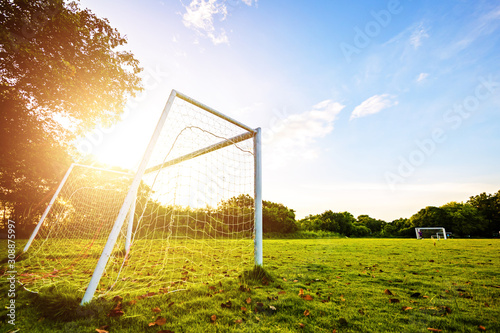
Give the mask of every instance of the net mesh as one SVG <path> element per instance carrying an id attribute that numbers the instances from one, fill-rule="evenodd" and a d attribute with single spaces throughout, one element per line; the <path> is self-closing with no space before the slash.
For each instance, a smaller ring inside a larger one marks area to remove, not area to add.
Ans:
<path id="1" fill-rule="evenodd" d="M 65 281 L 84 288 L 96 264 L 115 221 L 119 210 L 129 189 L 132 179 L 132 175 L 80 165 L 72 165 L 70 173 L 47 214 L 31 245 L 27 254 L 20 263 L 22 270 L 19 281 L 36 292 L 42 287 Z"/>
<path id="2" fill-rule="evenodd" d="M 125 221 L 97 289 L 98 294 L 125 292 L 132 295 L 149 295 L 183 289 L 190 283 L 205 283 L 229 277 L 237 277 L 243 270 L 253 265 L 254 212 L 254 156 L 253 135 L 240 127 L 180 98 L 176 98 L 170 110 L 153 151 L 136 195 L 130 251 L 125 251 L 128 216 Z M 67 270 L 74 282 L 76 270 L 83 283 L 78 283 L 84 291 L 125 197 L 127 190 L 114 191 L 107 188 L 101 180 L 96 179 L 96 186 L 78 185 L 67 192 L 81 192 L 81 196 L 72 195 L 75 201 L 71 205 L 81 212 L 78 217 L 57 213 L 54 207 L 49 215 L 58 217 L 55 230 L 52 222 L 41 229 L 28 254 L 37 263 L 36 267 L 30 262 L 25 273 L 32 274 L 36 271 L 44 271 L 44 275 L 26 276 L 24 282 L 40 281 L 39 285 L 61 278 L 61 270 Z M 81 251 L 88 253 L 92 259 L 77 268 L 70 259 L 82 262 Z M 126 189 L 130 188 L 131 178 L 122 176 L 120 184 Z M 96 216 L 107 212 L 109 216 L 105 220 Z M 56 267 L 48 266 L 56 261 L 61 263 Z M 63 202 L 67 196 L 62 196 L 57 200 Z M 71 227 L 62 227 L 62 220 Z M 63 211 L 71 210 L 68 205 Z"/>

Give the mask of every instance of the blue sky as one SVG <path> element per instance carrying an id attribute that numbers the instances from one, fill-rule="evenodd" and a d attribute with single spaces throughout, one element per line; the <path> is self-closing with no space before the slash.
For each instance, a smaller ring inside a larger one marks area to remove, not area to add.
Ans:
<path id="1" fill-rule="evenodd" d="M 351 212 L 355 216 L 365 214 L 388 221 L 412 215 L 427 205 L 441 205 L 451 201 L 465 201 L 472 195 L 500 190 L 500 5 L 499 1 L 257 1 L 253 0 L 113 1 L 82 0 L 81 5 L 104 17 L 128 39 L 127 49 L 134 53 L 144 68 L 145 92 L 131 101 L 123 121 L 111 129 L 97 130 L 80 146 L 108 162 L 132 165 L 136 163 L 149 139 L 171 89 L 176 89 L 250 126 L 262 128 L 264 147 L 264 199 L 282 203 L 295 210 L 299 218 L 327 210 Z"/>

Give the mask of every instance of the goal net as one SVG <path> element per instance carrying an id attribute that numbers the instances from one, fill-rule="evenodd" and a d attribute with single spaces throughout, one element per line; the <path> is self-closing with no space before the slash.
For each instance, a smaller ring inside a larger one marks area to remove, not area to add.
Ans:
<path id="1" fill-rule="evenodd" d="M 72 164 L 69 168 L 27 243 L 22 251 L 27 252 L 19 264 L 23 269 L 19 277 L 19 281 L 31 290 L 36 291 L 42 287 L 65 281 L 81 287 L 92 273 L 115 221 L 118 212 L 121 207 L 132 182 L 133 174 L 76 164 Z"/>
<path id="2" fill-rule="evenodd" d="M 429 238 L 432 239 L 447 239 L 445 228 L 441 227 L 417 227 L 415 228 L 416 238 L 419 239 Z"/>
<path id="3" fill-rule="evenodd" d="M 99 233 L 107 236 L 93 240 L 91 253 L 92 261 L 77 270 L 86 280 L 81 286 L 83 297 L 82 304 L 90 301 L 95 294 L 122 293 L 139 296 L 170 292 L 186 288 L 188 284 L 215 281 L 240 275 L 242 270 L 262 263 L 262 253 L 260 175 L 260 130 L 254 130 L 180 93 L 173 90 L 135 176 L 123 175 L 127 180 L 122 182 L 125 187 L 113 202 L 107 199 L 94 203 L 110 211 L 111 221 Z M 85 213 L 94 198 L 88 196 L 75 203 L 83 213 L 78 221 L 67 216 L 64 220 L 76 225 L 71 229 L 60 229 L 58 239 L 62 248 L 55 255 L 45 251 L 42 256 L 35 255 L 35 260 L 41 263 L 47 255 L 59 261 L 62 257 L 81 258 L 80 252 L 84 247 L 69 245 L 76 236 L 86 241 L 92 237 L 76 229 L 96 231 L 98 218 Z M 51 225 L 43 225 L 28 252 L 30 259 L 38 251 L 38 243 L 52 242 L 55 235 Z M 77 269 L 70 261 L 61 263 L 64 268 L 44 271 L 54 281 L 59 277 L 62 269 Z M 55 201 L 65 201 L 58 197 Z"/>

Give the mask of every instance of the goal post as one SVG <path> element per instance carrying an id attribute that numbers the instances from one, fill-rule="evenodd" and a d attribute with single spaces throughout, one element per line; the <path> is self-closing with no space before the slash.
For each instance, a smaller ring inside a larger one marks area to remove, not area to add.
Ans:
<path id="1" fill-rule="evenodd" d="M 444 227 L 415 227 L 416 238 L 418 239 L 422 239 L 423 237 L 423 230 L 437 230 L 436 235 L 435 233 L 437 239 L 440 239 L 441 237 L 446 240 L 447 239 L 446 232 Z M 434 235 L 430 235 L 431 239 Z"/>
<path id="2" fill-rule="evenodd" d="M 254 129 L 176 91 L 172 90 L 136 172 L 124 172 L 77 164 L 71 165 L 55 192 L 24 249 L 24 260 L 20 262 L 20 283 L 30 290 L 39 291 L 48 286 L 64 283 L 82 295 L 81 304 L 86 304 L 94 298 L 108 294 L 150 295 L 186 289 L 188 284 L 204 284 L 230 277 L 238 278 L 242 271 L 263 263 L 262 234 L 262 160 L 260 128 Z"/>
<path id="3" fill-rule="evenodd" d="M 200 243 L 202 247 L 221 252 L 235 253 L 241 255 L 237 250 L 231 249 L 219 250 L 222 242 L 236 241 L 239 235 L 253 233 L 254 243 L 254 263 L 262 266 L 262 173 L 260 129 L 255 130 L 185 95 L 173 90 L 168 100 L 109 236 L 81 302 L 82 306 L 91 301 L 102 278 L 128 212 L 136 200 L 141 185 L 147 184 L 154 199 L 148 199 L 138 213 L 141 214 L 135 226 L 135 234 L 126 243 L 127 250 L 141 252 L 149 250 L 150 258 L 158 250 L 154 247 L 165 246 L 165 257 L 170 252 L 175 253 L 184 252 L 178 258 L 174 256 L 160 258 L 161 264 L 157 263 L 151 266 L 151 270 L 156 270 L 158 265 L 163 266 L 157 271 L 162 274 L 169 270 L 169 262 L 178 264 L 181 258 L 187 263 L 194 261 L 198 255 L 210 260 L 207 253 L 200 253 L 195 249 L 187 248 L 183 242 L 200 240 L 199 233 L 205 233 L 211 241 Z M 248 170 L 248 162 L 243 161 L 247 156 L 252 156 L 253 172 L 253 211 L 249 213 L 248 207 L 237 207 L 239 212 L 231 216 L 226 212 L 218 212 L 224 209 L 231 211 L 236 207 L 222 208 L 214 211 L 210 206 L 227 204 L 233 198 L 250 192 L 237 178 L 247 179 L 248 175 L 244 174 L 244 164 Z M 206 188 L 203 194 L 194 193 L 174 184 L 174 181 L 193 182 L 191 177 L 183 174 L 185 168 L 200 175 L 195 186 Z M 158 212 L 168 203 L 175 208 L 159 217 L 147 218 L 148 207 L 155 205 Z M 216 172 L 206 168 L 203 161 L 197 163 L 193 162 L 214 154 L 218 160 L 211 163 L 221 169 Z M 171 285 L 187 282 L 189 271 L 183 266 L 185 277 L 175 277 Z M 237 188 L 230 191 L 216 183 L 226 181 Z M 125 264 L 127 257 L 118 269 L 126 271 L 134 266 Z M 249 214 L 253 215 L 252 231 L 248 219 Z M 127 235 L 131 234 L 132 222 L 129 222 Z M 161 234 L 162 241 L 150 243 Z M 245 144 L 249 139 L 253 139 L 253 145 Z M 223 158 L 229 159 L 229 164 L 223 164 Z M 178 195 L 172 200 L 171 190 Z M 181 113 L 184 107 L 189 111 L 185 114 Z M 190 115 L 191 108 L 197 108 Z M 202 208 L 201 201 L 207 208 Z M 170 115 L 173 107 L 174 114 Z M 192 267 L 191 272 L 197 271 Z"/>

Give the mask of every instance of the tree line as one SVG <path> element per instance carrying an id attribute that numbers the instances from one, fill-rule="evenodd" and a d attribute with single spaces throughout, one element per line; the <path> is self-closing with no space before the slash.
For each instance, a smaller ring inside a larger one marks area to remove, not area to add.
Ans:
<path id="1" fill-rule="evenodd" d="M 328 210 L 321 214 L 310 215 L 296 222 L 297 230 L 310 231 L 322 231 L 335 233 L 350 237 L 415 237 L 415 227 L 442 227 L 457 237 L 486 237 L 499 236 L 500 226 L 500 190 L 493 194 L 482 193 L 471 197 L 465 203 L 451 202 L 439 207 L 431 206 L 423 208 L 409 218 L 401 218 L 388 222 L 365 215 L 361 215 L 356 218 L 349 212 L 335 212 Z"/>

